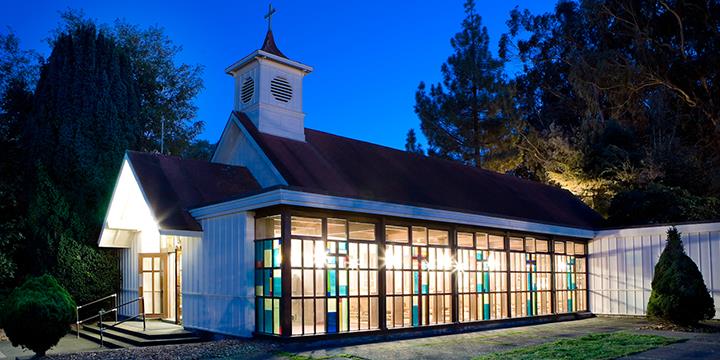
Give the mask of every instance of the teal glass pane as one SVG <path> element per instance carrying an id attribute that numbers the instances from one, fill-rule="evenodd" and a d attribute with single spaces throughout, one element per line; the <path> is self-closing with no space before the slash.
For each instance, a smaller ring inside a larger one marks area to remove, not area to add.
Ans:
<path id="1" fill-rule="evenodd" d="M 327 273 L 328 278 L 327 281 L 327 296 L 334 296 L 336 295 L 337 283 L 337 275 L 335 270 L 328 270 Z"/>
<path id="2" fill-rule="evenodd" d="M 419 272 L 417 271 L 413 271 L 413 294 L 418 294 L 419 292 Z"/>
<path id="3" fill-rule="evenodd" d="M 264 332 L 264 318 L 263 299 L 256 299 L 255 310 L 256 308 L 255 314 L 256 312 L 256 331 L 260 332 Z"/>
<path id="4" fill-rule="evenodd" d="M 482 251 L 477 251 L 476 254 L 476 260 L 478 261 L 482 261 L 484 260 L 484 256 Z"/>
<path id="5" fill-rule="evenodd" d="M 281 250 L 279 246 L 279 244 L 278 243 L 276 248 L 275 246 L 273 249 L 273 267 L 280 267 L 281 259 Z"/>
<path id="6" fill-rule="evenodd" d="M 281 291 L 282 285 L 280 273 L 282 273 L 278 270 L 274 270 L 275 273 L 273 277 L 273 296 L 276 297 L 281 297 Z"/>
<path id="7" fill-rule="evenodd" d="M 255 245 L 255 267 L 258 268 L 262 268 L 263 266 L 263 242 L 256 242 Z"/>
<path id="8" fill-rule="evenodd" d="M 484 274 L 483 287 L 484 292 L 490 292 L 490 277 L 489 273 L 485 272 Z"/>
<path id="9" fill-rule="evenodd" d="M 419 312 L 418 305 L 414 304 L 412 307 L 412 326 L 419 326 Z"/>
<path id="10" fill-rule="evenodd" d="M 338 253 L 341 254 L 347 254 L 348 248 L 348 244 L 345 242 L 339 242 L 338 245 Z"/>
<path id="11" fill-rule="evenodd" d="M 272 275 L 271 270 L 263 270 L 264 286 L 264 296 L 271 296 L 272 287 L 272 283 L 271 278 L 272 280 Z"/>

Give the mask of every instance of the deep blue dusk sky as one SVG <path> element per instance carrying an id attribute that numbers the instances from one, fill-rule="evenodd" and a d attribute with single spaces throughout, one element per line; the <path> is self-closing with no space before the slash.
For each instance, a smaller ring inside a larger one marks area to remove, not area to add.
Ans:
<path id="1" fill-rule="evenodd" d="M 451 52 L 449 40 L 459 29 L 463 16 L 463 0 L 439 1 L 368 1 L 356 2 L 334 1 L 285 1 L 272 1 L 277 12 L 273 19 L 273 30 L 279 48 L 290 58 L 314 67 L 315 71 L 305 78 L 304 101 L 307 127 L 403 149 L 407 130 L 412 127 L 419 131 L 419 121 L 413 111 L 414 94 L 419 82 L 434 83 L 440 81 L 440 67 Z M 196 99 L 198 118 L 207 124 L 201 138 L 217 141 L 231 109 L 233 91 L 231 79 L 222 70 L 260 46 L 267 28 L 263 15 L 267 10 L 267 1 L 119 1 L 26 1 L 0 0 L 0 26 L 12 28 L 21 40 L 21 47 L 35 49 L 47 57 L 49 50 L 45 40 L 59 21 L 59 11 L 71 8 L 84 10 L 85 14 L 101 23 L 110 23 L 118 17 L 142 26 L 161 25 L 174 42 L 184 48 L 178 61 L 204 65 L 205 88 Z M 506 29 L 505 22 L 511 9 L 517 6 L 530 9 L 534 13 L 551 11 L 556 1 L 509 0 L 477 0 L 477 6 L 494 44 Z"/>

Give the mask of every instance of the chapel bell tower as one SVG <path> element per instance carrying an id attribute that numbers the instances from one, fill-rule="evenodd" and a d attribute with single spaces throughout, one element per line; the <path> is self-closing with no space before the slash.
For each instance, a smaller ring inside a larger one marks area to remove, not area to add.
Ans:
<path id="1" fill-rule="evenodd" d="M 289 59 L 278 49 L 274 39 L 271 27 L 271 19 L 276 10 L 270 5 L 268 13 L 265 17 L 268 21 L 268 30 L 261 48 L 255 51 L 228 67 L 225 71 L 234 78 L 235 91 L 234 100 L 234 110 L 246 113 L 260 132 L 276 135 L 301 141 L 305 141 L 304 130 L 304 115 L 302 105 L 302 83 L 304 76 L 313 71 L 312 67 L 303 64 Z"/>

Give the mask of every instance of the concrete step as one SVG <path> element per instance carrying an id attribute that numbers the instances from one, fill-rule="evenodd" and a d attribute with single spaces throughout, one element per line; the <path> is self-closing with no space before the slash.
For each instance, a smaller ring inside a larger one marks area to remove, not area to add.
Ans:
<path id="1" fill-rule="evenodd" d="M 195 333 L 183 329 L 179 326 L 171 325 L 173 328 L 158 329 L 153 322 L 148 321 L 147 331 L 142 331 L 142 322 L 132 322 L 127 322 L 119 325 L 112 328 L 112 330 L 134 336 L 153 340 L 158 339 L 170 339 L 193 338 L 197 337 Z M 104 323 L 105 328 L 112 325 L 112 323 Z M 97 324 L 90 324 L 87 326 L 93 326 L 97 327 Z"/>
<path id="2" fill-rule="evenodd" d="M 168 345 L 194 343 L 204 341 L 200 337 L 196 336 L 191 333 L 187 334 L 180 334 L 176 337 L 168 337 L 169 335 L 165 334 L 154 336 L 146 334 L 140 335 L 143 333 L 129 331 L 116 327 L 114 328 L 105 328 L 103 331 L 103 340 L 111 339 L 118 342 L 128 344 L 134 347 L 140 347 L 162 345 Z M 99 341 L 100 331 L 99 326 L 93 325 L 84 325 L 82 331 L 94 334 Z"/>
<path id="3" fill-rule="evenodd" d="M 103 336 L 103 340 L 102 343 L 103 347 L 112 349 L 123 348 L 131 348 L 135 347 L 133 345 L 120 340 Z M 86 330 L 81 328 L 79 332 L 79 336 L 83 338 L 94 342 L 98 344 L 101 344 L 100 334 Z M 77 332 L 74 328 L 69 332 L 72 334 L 77 334 Z"/>

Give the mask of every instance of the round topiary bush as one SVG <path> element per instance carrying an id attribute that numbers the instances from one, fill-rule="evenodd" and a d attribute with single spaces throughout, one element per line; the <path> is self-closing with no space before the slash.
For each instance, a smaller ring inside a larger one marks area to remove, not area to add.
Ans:
<path id="1" fill-rule="evenodd" d="M 714 318 L 715 310 L 713 301 L 704 282 L 702 275 L 694 261 L 685 253 L 682 243 L 680 233 L 673 227 L 668 230 L 666 245 L 655 268 L 655 272 L 652 283 L 652 291 L 648 304 L 647 313 L 649 317 L 659 320 L 668 321 L 680 325 L 690 325 L 697 324 L 700 320 Z"/>
<path id="2" fill-rule="evenodd" d="M 21 346 L 31 350 L 40 356 L 45 355 L 46 351 L 56 344 L 64 335 L 68 333 L 70 324 L 75 321 L 75 303 L 67 291 L 50 275 L 29 278 L 20 286 L 13 290 L 5 302 L 1 322 L 5 325 L 4 329 L 13 346 Z"/>

